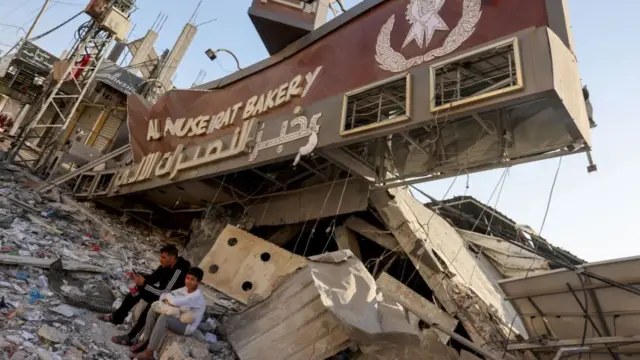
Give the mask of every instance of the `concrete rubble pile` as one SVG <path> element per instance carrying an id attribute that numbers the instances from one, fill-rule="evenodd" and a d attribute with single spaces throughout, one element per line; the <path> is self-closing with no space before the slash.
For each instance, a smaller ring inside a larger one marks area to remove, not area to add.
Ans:
<path id="1" fill-rule="evenodd" d="M 406 188 L 356 194 L 368 209 L 346 213 L 340 223 L 326 223 L 325 239 L 314 239 L 325 247 L 307 254 L 313 235 L 313 228 L 302 251 L 295 252 L 297 240 L 306 237 L 293 218 L 274 228 L 262 238 L 253 218 L 215 209 L 210 217 L 193 221 L 188 241 L 174 240 L 164 231 L 102 211 L 94 205 L 81 205 L 55 191 L 41 195 L 33 190 L 42 183 L 14 166 L 0 166 L 0 359 L 127 359 L 128 349 L 112 343 L 110 338 L 127 330 L 141 309 L 135 310 L 125 323 L 117 327 L 99 321 L 93 309 L 116 308 L 131 286 L 125 275 L 133 269 L 150 273 L 157 265 L 157 249 L 169 242 L 179 246 L 186 258 L 204 270 L 203 289 L 209 305 L 206 318 L 192 337 L 167 334 L 158 352 L 159 360 L 353 360 L 390 360 L 409 354 L 427 359 L 528 359 L 527 354 L 504 354 L 501 345 L 507 337 L 517 340 L 526 334 L 514 310 L 494 286 L 507 275 L 496 266 L 496 254 L 472 253 L 471 244 L 499 244 L 500 239 L 462 232 L 442 217 L 416 200 Z M 510 265 L 508 274 L 518 269 L 517 253 L 502 253 Z M 301 214 L 280 212 L 283 219 Z M 87 299 L 79 305 L 69 299 Z M 524 253 L 529 261 L 538 259 Z"/>
<path id="2" fill-rule="evenodd" d="M 205 254 L 202 250 L 207 242 L 199 235 L 197 261 L 205 272 L 203 283 L 242 304 L 246 309 L 232 311 L 220 323 L 240 360 L 385 360 L 406 358 L 437 359 L 532 359 L 531 354 L 524 352 L 505 353 L 503 344 L 525 338 L 527 334 L 515 310 L 497 287 L 498 282 L 520 270 L 523 261 L 536 271 L 548 270 L 548 263 L 539 257 L 515 247 L 498 246 L 505 241 L 497 237 L 461 231 L 448 219 L 421 203 L 405 188 L 350 194 L 366 208 L 329 217 L 318 214 L 310 207 L 307 213 L 285 211 L 301 203 L 297 195 L 271 202 L 275 216 L 266 221 L 239 221 L 220 216 L 200 225 L 208 230 L 210 250 Z M 473 247 L 480 241 L 488 247 L 480 252 Z M 346 204 L 339 198 L 330 207 Z M 315 225 L 298 222 L 301 217 Z M 305 225 L 312 228 L 304 233 Z"/>
<path id="3" fill-rule="evenodd" d="M 148 228 L 125 224 L 123 220 L 97 209 L 92 209 L 65 199 L 55 192 L 39 196 L 33 190 L 39 183 L 18 168 L 4 165 L 0 169 L 0 359 L 22 360 L 27 359 L 66 359 L 128 359 L 128 349 L 111 343 L 110 338 L 123 332 L 131 325 L 131 315 L 125 324 L 117 327 L 98 321 L 96 313 L 66 304 L 50 290 L 47 278 L 49 265 L 55 260 L 62 259 L 67 276 L 62 290 L 82 295 L 91 293 L 98 285 L 109 287 L 116 299 L 114 306 L 129 292 L 130 285 L 124 275 L 133 268 L 151 272 L 157 265 L 157 251 L 163 244 L 163 235 Z M 167 336 L 162 349 L 178 348 L 177 353 L 160 358 L 191 359 L 236 360 L 236 356 L 222 334 L 215 313 L 222 314 L 225 302 L 221 302 L 189 341 L 199 342 L 199 348 L 204 348 L 206 353 L 194 354 L 184 352 L 177 356 L 181 346 L 173 344 L 186 341 L 180 337 Z"/>

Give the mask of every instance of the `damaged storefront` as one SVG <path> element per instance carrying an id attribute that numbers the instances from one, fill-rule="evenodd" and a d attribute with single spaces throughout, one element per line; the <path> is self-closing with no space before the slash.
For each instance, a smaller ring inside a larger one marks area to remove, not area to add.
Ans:
<path id="1" fill-rule="evenodd" d="M 535 0 L 442 2 L 433 16 L 458 24 L 437 40 L 419 35 L 419 12 L 428 5 L 423 0 L 399 1 L 367 0 L 321 27 L 322 8 L 301 4 L 298 23 L 312 26 L 286 47 L 268 35 L 262 38 L 277 55 L 196 89 L 169 91 L 152 103 L 134 93 L 127 97 L 127 132 L 129 143 L 116 154 L 106 154 L 71 173 L 33 186 L 38 194 L 64 193 L 118 213 L 147 231 L 146 237 L 177 244 L 183 257 L 203 270 L 208 310 L 206 320 L 192 337 L 169 335 L 158 355 L 160 359 L 229 359 L 248 360 L 537 359 L 530 347 L 507 347 L 531 339 L 530 324 L 522 320 L 519 305 L 508 301 L 499 285 L 506 279 L 549 272 L 560 265 L 551 258 L 560 252 L 573 267 L 584 262 L 545 241 L 536 234 L 475 200 L 451 199 L 424 204 L 414 197 L 412 184 L 589 151 L 591 139 L 585 99 L 580 96 L 582 87 L 568 29 L 564 3 Z M 128 292 L 121 280 L 133 253 L 143 252 L 137 239 L 113 232 L 111 243 L 98 242 L 109 272 L 101 276 L 115 300 Z M 254 1 L 249 12 L 261 35 L 274 25 L 282 26 L 291 12 L 282 11 L 282 2 Z M 73 299 L 61 282 L 63 264 L 57 262 L 47 275 L 57 277 L 51 292 L 67 304 Z M 72 305 L 95 311 L 109 305 L 87 301 L 101 292 L 97 287 Z M 117 351 L 102 345 L 103 337 L 91 343 L 114 359 Z M 35 212 L 48 205 L 43 200 L 33 199 Z M 48 349 L 60 357 L 63 345 Z M 116 155 L 131 161 L 109 162 Z M 66 261 L 69 254 L 55 254 Z"/>

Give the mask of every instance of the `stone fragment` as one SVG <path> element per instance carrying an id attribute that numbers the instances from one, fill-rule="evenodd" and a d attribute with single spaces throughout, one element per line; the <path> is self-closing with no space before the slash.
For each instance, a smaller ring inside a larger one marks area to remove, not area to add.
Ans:
<path id="1" fill-rule="evenodd" d="M 182 336 L 169 332 L 168 331 L 163 340 L 163 343 L 158 352 L 159 360 L 167 360 L 171 359 L 178 360 L 203 359 L 207 359 L 209 355 L 209 344 L 199 340 L 191 336 Z"/>
<path id="2" fill-rule="evenodd" d="M 83 355 L 82 351 L 75 347 L 72 347 L 68 348 L 64 355 L 64 359 L 69 360 L 81 360 L 83 359 Z"/>
<path id="3" fill-rule="evenodd" d="M 11 358 L 11 360 L 27 360 L 31 357 L 30 354 L 23 350 L 18 350 Z"/>
<path id="4" fill-rule="evenodd" d="M 68 339 L 68 335 L 63 333 L 59 330 L 48 325 L 44 325 L 39 328 L 38 333 L 39 336 L 49 341 L 56 343 L 63 343 Z"/>
<path id="5" fill-rule="evenodd" d="M 66 317 L 73 317 L 77 314 L 74 308 L 70 306 L 63 304 L 61 305 L 60 305 L 50 309 L 52 311 Z"/>
<path id="6" fill-rule="evenodd" d="M 74 339 L 71 340 L 71 344 L 76 348 L 83 352 L 88 352 L 87 348 L 78 340 L 74 338 Z"/>
<path id="7" fill-rule="evenodd" d="M 43 349 L 38 349 L 37 352 L 38 356 L 40 360 L 54 360 L 51 354 L 47 350 Z"/>
<path id="8" fill-rule="evenodd" d="M 5 229 L 10 229 L 15 219 L 15 217 L 11 215 L 6 215 L 8 216 L 4 216 L 0 217 L 0 228 Z"/>
<path id="9" fill-rule="evenodd" d="M 20 337 L 19 336 L 9 335 L 10 336 L 6 336 L 6 340 L 13 344 L 20 345 L 22 344 L 24 340 Z"/>

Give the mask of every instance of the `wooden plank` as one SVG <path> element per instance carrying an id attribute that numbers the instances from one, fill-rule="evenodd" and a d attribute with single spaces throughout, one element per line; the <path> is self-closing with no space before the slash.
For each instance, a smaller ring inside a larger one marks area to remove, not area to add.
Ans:
<path id="1" fill-rule="evenodd" d="M 391 235 L 389 231 L 381 230 L 362 219 L 354 216 L 352 216 L 345 221 L 345 226 L 366 238 L 377 243 L 381 246 L 392 251 L 400 251 L 401 249 L 399 244 L 393 235 Z"/>
<path id="2" fill-rule="evenodd" d="M 48 269 L 52 263 L 58 259 L 40 258 L 0 254 L 0 264 L 8 265 L 31 266 L 41 268 Z M 82 271 L 87 272 L 102 273 L 106 271 L 105 268 L 73 261 L 63 260 L 63 269 L 70 271 Z"/>
<path id="3" fill-rule="evenodd" d="M 249 305 L 263 300 L 269 297 L 283 277 L 294 272 L 298 269 L 306 266 L 306 259 L 285 250 L 271 243 L 229 224 L 220 234 L 212 248 L 199 265 L 205 271 L 203 283 L 214 288 L 243 303 Z"/>
<path id="4" fill-rule="evenodd" d="M 340 250 L 350 250 L 358 259 L 362 260 L 362 256 L 360 250 L 357 238 L 353 232 L 344 226 L 340 226 L 335 229 L 335 235 L 336 241 Z"/>
<path id="5" fill-rule="evenodd" d="M 440 309 L 434 304 L 418 294 L 393 277 L 386 273 L 382 273 L 376 281 L 378 288 L 384 292 L 385 296 L 389 296 L 395 300 L 422 320 L 429 324 L 438 324 L 447 329 L 454 330 L 458 323 L 456 319 Z M 446 344 L 450 337 L 447 334 L 437 331 L 441 341 Z"/>

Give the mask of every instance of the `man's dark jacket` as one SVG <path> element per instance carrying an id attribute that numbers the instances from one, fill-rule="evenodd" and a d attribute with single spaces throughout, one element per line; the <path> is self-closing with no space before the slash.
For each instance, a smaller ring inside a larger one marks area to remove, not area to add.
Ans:
<path id="1" fill-rule="evenodd" d="M 174 267 L 170 268 L 164 268 L 161 266 L 156 269 L 152 274 L 145 276 L 145 282 L 144 289 L 155 296 L 159 296 L 162 294 L 185 286 L 185 278 L 187 273 L 190 268 L 190 262 L 179 256 Z"/>

